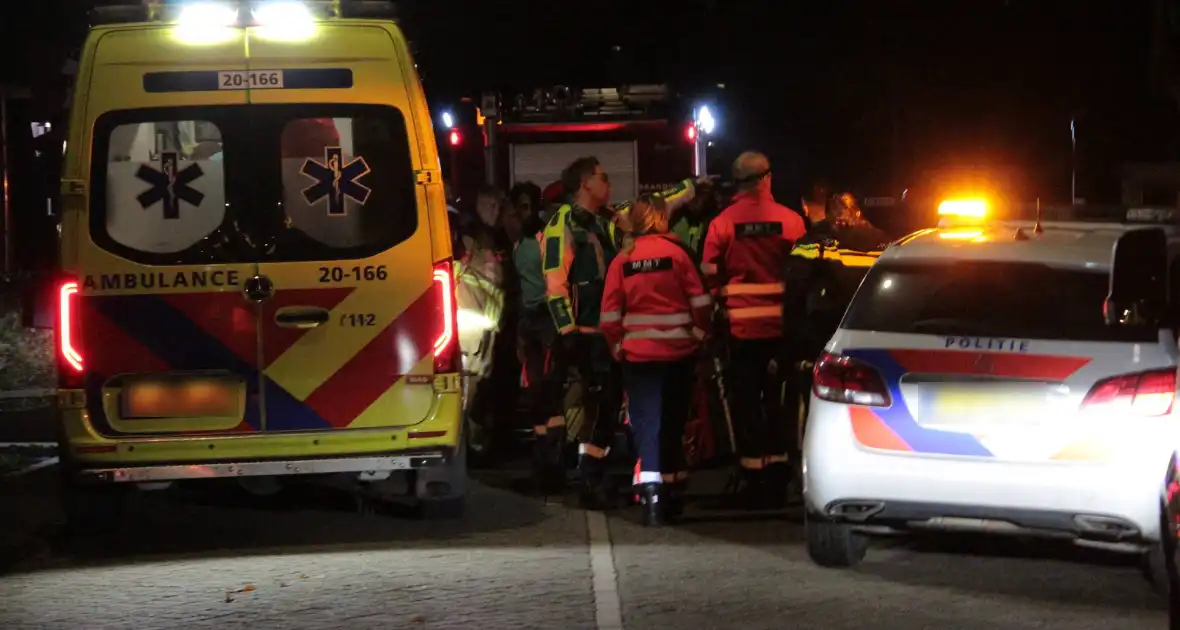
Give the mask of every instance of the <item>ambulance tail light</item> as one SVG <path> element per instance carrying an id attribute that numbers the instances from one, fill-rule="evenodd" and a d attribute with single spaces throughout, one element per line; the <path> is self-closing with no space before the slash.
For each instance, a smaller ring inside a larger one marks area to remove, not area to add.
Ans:
<path id="1" fill-rule="evenodd" d="M 80 324 L 80 290 L 78 282 L 70 280 L 62 283 L 58 290 L 58 318 L 56 330 L 57 361 L 60 387 L 72 389 L 81 387 L 84 374 L 84 363 L 80 348 L 79 338 Z"/>
<path id="2" fill-rule="evenodd" d="M 433 290 L 435 294 L 438 331 L 433 343 L 434 363 L 435 374 L 461 372 L 462 358 L 458 340 L 458 321 L 456 291 L 452 261 L 448 259 L 435 265 L 433 272 Z"/>
<path id="3" fill-rule="evenodd" d="M 1175 401 L 1177 381 L 1176 368 L 1164 369 L 1121 375 L 1103 380 L 1093 386 L 1082 402 L 1082 411 L 1127 412 L 1141 416 L 1160 416 L 1169 414 L 1172 410 Z"/>
<path id="4" fill-rule="evenodd" d="M 890 406 L 891 397 L 883 379 L 877 370 L 871 366 L 852 358 L 824 352 L 816 363 L 813 376 L 813 390 L 816 396 L 822 400 L 852 405 L 871 406 Z"/>

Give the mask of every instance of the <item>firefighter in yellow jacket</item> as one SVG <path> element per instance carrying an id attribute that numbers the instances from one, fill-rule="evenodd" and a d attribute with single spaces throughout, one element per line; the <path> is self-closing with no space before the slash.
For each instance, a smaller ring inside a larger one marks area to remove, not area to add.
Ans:
<path id="1" fill-rule="evenodd" d="M 583 413 L 591 427 L 586 441 L 580 444 L 578 465 L 582 483 L 582 505 L 592 509 L 605 509 L 613 504 L 613 491 L 606 483 L 605 459 L 614 440 L 622 405 L 618 369 L 598 328 L 606 271 L 621 245 L 627 226 L 628 203 L 608 208 L 611 192 L 609 177 L 595 157 L 577 159 L 563 171 L 562 182 L 571 202 L 560 207 L 549 219 L 543 234 L 542 266 L 546 281 L 547 305 L 559 335 L 557 358 L 567 366 L 576 367 L 584 385 Z M 676 208 L 692 198 L 695 189 L 692 180 L 688 180 L 661 194 L 669 208 Z"/>

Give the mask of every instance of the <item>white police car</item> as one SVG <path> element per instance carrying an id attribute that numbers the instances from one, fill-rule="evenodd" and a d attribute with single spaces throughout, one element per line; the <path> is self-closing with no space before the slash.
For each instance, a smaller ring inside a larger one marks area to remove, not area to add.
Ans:
<path id="1" fill-rule="evenodd" d="M 943 203 L 941 227 L 915 233 L 890 246 L 866 276 L 816 367 L 803 456 L 808 551 L 815 563 L 831 567 L 853 566 L 866 555 L 868 534 L 915 529 L 1056 537 L 1087 545 L 1141 554 L 1157 587 L 1166 589 L 1160 540 L 1160 485 L 1170 462 L 1180 420 L 1174 405 L 1177 388 L 1177 321 L 1168 310 L 1168 266 L 1180 249 L 1180 233 L 1171 210 L 1122 209 L 1114 222 L 1007 221 L 989 218 L 985 202 Z M 1169 225 L 1135 225 L 1130 220 Z"/>

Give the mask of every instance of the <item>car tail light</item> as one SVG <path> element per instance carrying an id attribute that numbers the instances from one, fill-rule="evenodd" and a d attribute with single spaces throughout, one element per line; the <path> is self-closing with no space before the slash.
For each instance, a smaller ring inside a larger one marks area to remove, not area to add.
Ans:
<path id="1" fill-rule="evenodd" d="M 1082 409 L 1087 410 L 1106 410 L 1129 411 L 1137 415 L 1148 416 L 1156 416 L 1165 415 L 1171 412 L 1176 394 L 1176 368 L 1163 369 L 1122 375 L 1103 380 L 1093 386 L 1082 402 Z"/>
<path id="2" fill-rule="evenodd" d="M 847 404 L 869 406 L 890 406 L 891 397 L 884 381 L 876 369 L 869 365 L 851 358 L 824 352 L 816 363 L 813 376 L 813 389 L 816 396 L 823 400 Z"/>
<path id="3" fill-rule="evenodd" d="M 447 260 L 434 265 L 433 278 L 433 289 L 436 295 L 437 321 L 439 328 L 433 346 L 435 373 L 456 373 L 461 371 L 461 353 L 459 347 L 457 331 L 457 304 L 452 261 Z"/>
<path id="4" fill-rule="evenodd" d="M 60 385 L 64 388 L 74 388 L 81 387 L 84 370 L 84 363 L 79 344 L 80 320 L 80 295 L 78 282 L 70 280 L 61 284 L 58 291 L 58 319 L 56 329 L 58 368 Z"/>

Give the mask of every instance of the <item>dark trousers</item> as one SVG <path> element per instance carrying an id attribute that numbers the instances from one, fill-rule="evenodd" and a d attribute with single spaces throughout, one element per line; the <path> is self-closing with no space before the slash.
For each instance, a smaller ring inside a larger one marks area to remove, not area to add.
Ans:
<path id="1" fill-rule="evenodd" d="M 729 378 L 730 404 L 738 446 L 738 454 L 743 468 L 760 469 L 768 463 L 783 463 L 796 457 L 799 449 L 796 409 L 784 409 L 784 388 L 794 369 L 782 360 L 782 339 L 762 339 L 750 340 L 730 338 Z"/>
<path id="2" fill-rule="evenodd" d="M 619 417 L 622 407 L 622 394 L 619 365 L 613 359 L 603 335 L 573 333 L 562 345 L 564 349 L 562 359 L 566 365 L 576 366 L 583 385 L 583 418 L 590 424 L 589 439 L 583 443 L 581 451 L 589 456 L 600 459 L 605 457 L 605 451 L 614 443 L 619 424 Z"/>
<path id="3" fill-rule="evenodd" d="M 540 308 L 527 310 L 521 313 L 518 331 L 518 343 L 525 376 L 522 394 L 522 404 L 533 427 L 551 427 L 564 425 L 564 389 L 566 373 L 555 354 L 557 332 L 547 308 L 543 304 Z M 538 428 L 537 433 L 545 433 Z"/>
<path id="4" fill-rule="evenodd" d="M 684 446 L 684 434 L 692 401 L 692 387 L 695 375 L 696 357 L 673 362 L 627 362 L 622 365 L 622 376 L 627 398 L 627 409 L 639 456 L 639 483 L 656 483 L 687 470 Z"/>

